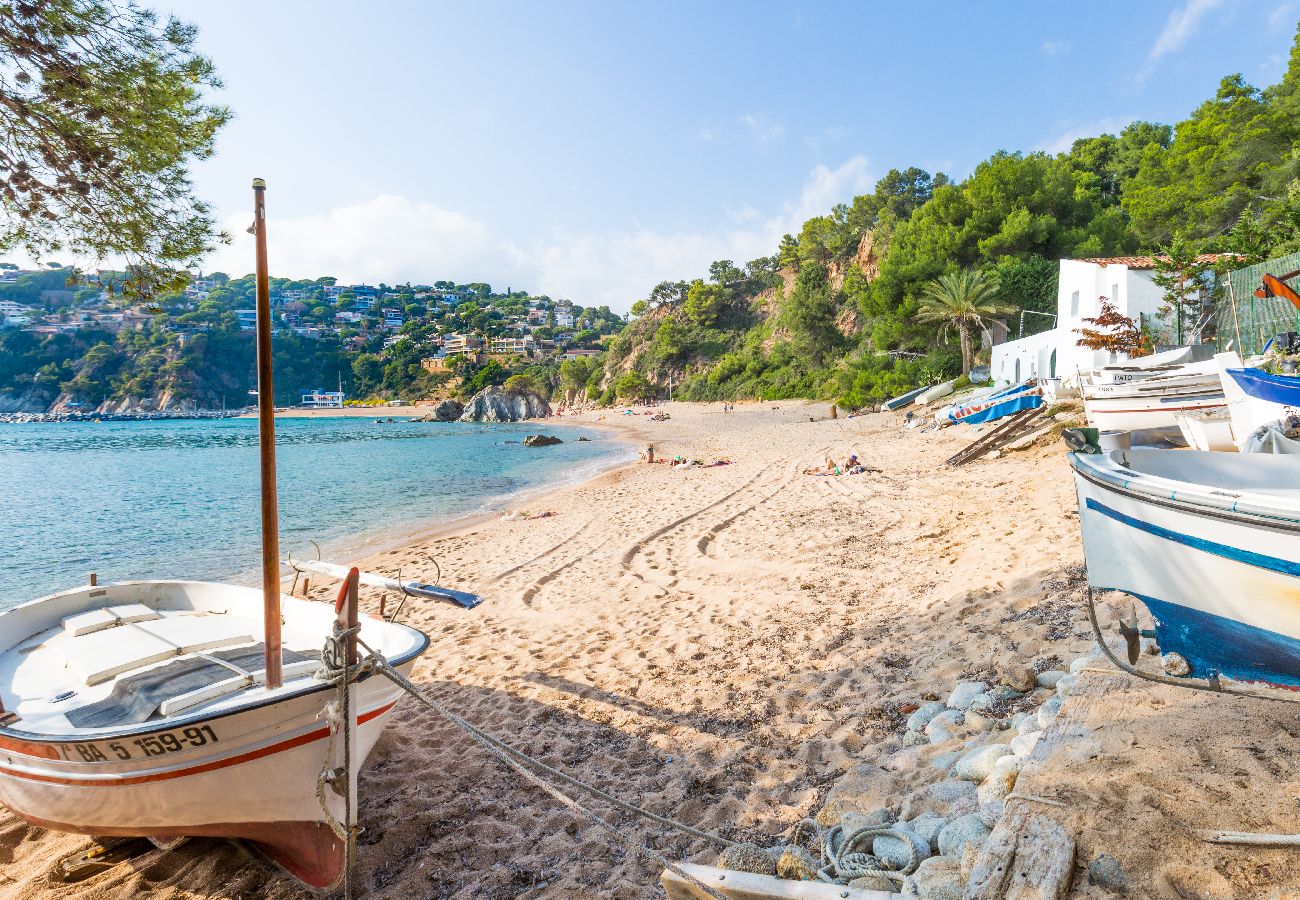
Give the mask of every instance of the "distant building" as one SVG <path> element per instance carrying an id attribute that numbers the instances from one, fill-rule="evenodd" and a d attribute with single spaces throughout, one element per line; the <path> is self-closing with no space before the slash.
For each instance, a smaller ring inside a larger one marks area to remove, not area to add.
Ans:
<path id="1" fill-rule="evenodd" d="M 512 337 L 501 337 L 492 339 L 490 349 L 493 354 L 512 354 L 523 355 L 536 348 L 536 340 L 529 335 L 516 338 Z"/>
<path id="2" fill-rule="evenodd" d="M 247 309 L 243 310 L 233 310 L 236 316 L 241 330 L 254 330 L 256 326 L 257 313 L 255 309 Z"/>
<path id="3" fill-rule="evenodd" d="M 467 354 L 476 354 L 482 351 L 484 345 L 483 338 L 452 333 L 443 336 L 442 341 L 443 355 L 448 356 Z"/>
<path id="4" fill-rule="evenodd" d="M 580 358 L 595 357 L 600 355 L 602 351 L 593 349 L 571 348 L 565 350 L 562 355 L 562 359 L 575 359 Z"/>
<path id="5" fill-rule="evenodd" d="M 0 300 L 0 324 L 14 327 L 28 324 L 31 320 L 34 310 L 25 306 L 9 300 Z"/>
<path id="6" fill-rule="evenodd" d="M 345 394 L 341 391 L 332 392 L 316 390 L 302 392 L 301 406 L 307 408 L 344 408 Z"/>
<path id="7" fill-rule="evenodd" d="M 575 321 L 575 317 L 569 312 L 562 312 L 557 310 L 555 316 L 555 325 L 559 328 L 570 328 L 574 327 Z"/>

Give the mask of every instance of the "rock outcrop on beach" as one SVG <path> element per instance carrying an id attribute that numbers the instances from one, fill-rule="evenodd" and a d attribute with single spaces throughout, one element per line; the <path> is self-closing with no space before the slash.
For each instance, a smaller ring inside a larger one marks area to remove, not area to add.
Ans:
<path id="1" fill-rule="evenodd" d="M 514 422 L 528 419 L 549 417 L 552 413 L 549 403 L 536 394 L 528 391 L 506 391 L 498 386 L 490 386 L 476 394 L 464 408 L 458 420 L 464 422 Z"/>
<path id="2" fill-rule="evenodd" d="M 556 445 L 563 443 L 561 439 L 554 436 L 537 434 L 527 436 L 523 442 L 523 446 L 534 447 L 538 447 Z"/>
<path id="3" fill-rule="evenodd" d="M 418 422 L 453 422 L 459 420 L 464 409 L 463 405 L 454 399 L 444 399 L 429 413 L 414 420 Z"/>

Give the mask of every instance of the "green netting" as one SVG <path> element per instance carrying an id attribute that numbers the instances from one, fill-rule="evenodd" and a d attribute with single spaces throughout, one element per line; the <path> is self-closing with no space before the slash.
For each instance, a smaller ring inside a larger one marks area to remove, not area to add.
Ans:
<path id="1" fill-rule="evenodd" d="M 1231 348 L 1244 357 L 1260 352 L 1269 339 L 1281 332 L 1300 331 L 1300 312 L 1287 299 L 1274 297 L 1265 299 L 1256 298 L 1252 292 L 1261 284 L 1261 276 L 1266 273 L 1278 276 L 1300 269 L 1300 253 L 1295 253 L 1233 271 L 1229 276 L 1227 296 L 1219 303 L 1216 313 L 1216 344 L 1221 351 Z M 1296 279 L 1289 284 L 1296 285 Z"/>

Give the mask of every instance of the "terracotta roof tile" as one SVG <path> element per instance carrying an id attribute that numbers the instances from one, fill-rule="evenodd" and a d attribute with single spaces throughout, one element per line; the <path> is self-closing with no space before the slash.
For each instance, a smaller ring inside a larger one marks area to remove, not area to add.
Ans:
<path id="1" fill-rule="evenodd" d="M 1124 257 L 1098 258 L 1086 258 L 1079 261 L 1094 263 L 1103 267 L 1113 264 L 1118 265 L 1124 265 L 1132 269 L 1154 269 L 1158 260 L 1167 260 L 1168 256 L 1128 256 Z M 1229 253 L 1221 253 L 1217 254 L 1200 254 L 1197 258 L 1197 263 L 1214 262 L 1220 259 L 1228 259 L 1239 258 L 1241 254 Z"/>

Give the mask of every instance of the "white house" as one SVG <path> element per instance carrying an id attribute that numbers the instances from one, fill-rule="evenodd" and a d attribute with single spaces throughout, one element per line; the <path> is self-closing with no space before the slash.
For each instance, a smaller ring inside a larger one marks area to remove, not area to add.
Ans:
<path id="1" fill-rule="evenodd" d="M 1172 343 L 1176 338 L 1171 323 L 1165 321 L 1159 309 L 1165 305 L 1164 290 L 1154 283 L 1156 258 L 1150 257 L 1117 257 L 1076 260 L 1062 259 L 1060 265 L 1055 325 L 1051 330 L 992 346 L 990 367 L 993 379 L 999 385 L 1016 384 L 1031 377 L 1058 378 L 1076 371 L 1088 371 L 1118 361 L 1115 354 L 1079 347 L 1077 329 L 1085 327 L 1084 318 L 1097 317 L 1102 297 L 1107 298 L 1119 312 L 1140 324 L 1146 324 L 1155 332 L 1157 344 Z M 1026 328 L 1043 314 L 1028 313 L 1034 318 L 1025 320 Z M 1020 323 L 1017 319 L 1012 325 L 1012 333 L 1018 333 Z M 1215 260 L 1216 256 L 1207 254 L 1202 260 Z"/>

